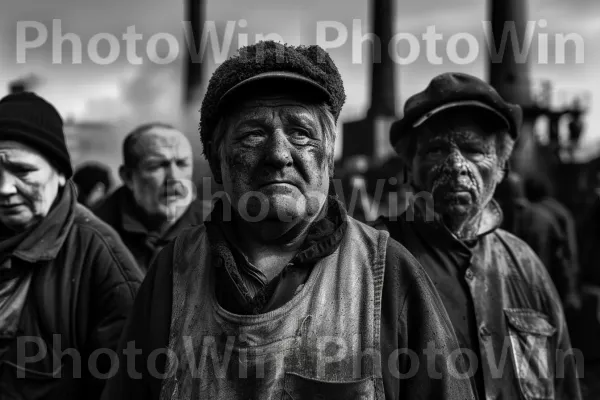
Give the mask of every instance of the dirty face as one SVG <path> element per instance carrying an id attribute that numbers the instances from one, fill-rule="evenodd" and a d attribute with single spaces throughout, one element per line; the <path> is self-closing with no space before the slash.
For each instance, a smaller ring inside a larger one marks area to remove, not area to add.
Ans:
<path id="1" fill-rule="evenodd" d="M 125 172 L 123 178 L 127 186 L 132 192 L 136 202 L 149 216 L 175 220 L 183 214 L 193 199 L 192 192 L 193 156 L 191 145 L 184 134 L 174 129 L 156 127 L 143 134 L 135 145 L 135 151 L 138 156 L 138 164 Z"/>
<path id="2" fill-rule="evenodd" d="M 324 133 L 314 108 L 287 96 L 268 96 L 246 101 L 228 120 L 228 127 L 222 146 L 219 163 L 221 176 L 224 188 L 233 206 L 242 217 L 250 218 L 254 221 L 263 220 L 278 220 L 284 222 L 291 222 L 297 219 L 314 217 L 321 209 L 326 200 L 329 186 L 329 173 Z"/>
<path id="3" fill-rule="evenodd" d="M 445 220 L 456 221 L 463 221 L 477 216 L 491 200 L 496 186 L 502 180 L 503 170 L 498 154 L 497 137 L 487 126 L 459 112 L 453 117 L 437 118 L 427 122 L 416 135 L 416 145 L 411 170 L 413 183 L 418 188 L 429 192 L 433 195 L 435 212 L 443 216 Z"/>
<path id="4" fill-rule="evenodd" d="M 65 177 L 57 172 L 41 154 L 31 147 L 20 143 L 9 141 L 0 141 L 0 223 L 7 228 L 16 232 L 21 232 L 33 226 L 47 216 L 56 198 L 60 187 L 64 186 L 66 182 Z"/>

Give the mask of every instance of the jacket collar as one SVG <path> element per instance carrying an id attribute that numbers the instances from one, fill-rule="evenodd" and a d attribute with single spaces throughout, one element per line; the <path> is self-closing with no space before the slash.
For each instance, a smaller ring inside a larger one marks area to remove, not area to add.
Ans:
<path id="1" fill-rule="evenodd" d="M 501 227 L 504 218 L 502 210 L 496 201 L 492 199 L 483 210 L 479 230 L 475 240 L 478 241 L 487 235 L 494 232 L 496 230 Z M 415 219 L 417 222 L 417 226 L 428 232 L 445 237 L 454 241 L 460 241 L 439 219 L 439 217 L 436 213 L 433 221 L 427 221 L 423 216 L 424 209 L 416 205 L 419 203 L 412 205 L 417 215 Z"/>
<path id="2" fill-rule="evenodd" d="M 348 215 L 342 203 L 335 197 L 330 195 L 320 214 L 312 224 L 309 229 L 305 241 L 300 250 L 294 258 L 294 262 L 304 263 L 313 262 L 334 252 L 337 248 L 343 237 L 347 224 Z M 236 251 L 242 252 L 234 243 L 231 224 L 223 220 L 224 210 L 225 205 L 223 201 L 218 199 L 208 219 L 204 222 L 210 232 L 214 232 L 216 227 L 226 241 L 229 247 Z"/>
<path id="3" fill-rule="evenodd" d="M 57 201 L 49 213 L 23 240 L 16 248 L 12 255 L 29 263 L 34 263 L 40 261 L 47 261 L 55 258 L 62 247 L 67 236 L 73 224 L 77 204 L 76 197 L 76 190 L 73 182 L 69 180 L 61 192 L 59 192 Z"/>
<path id="4" fill-rule="evenodd" d="M 128 233 L 138 234 L 147 236 L 151 233 L 143 222 L 143 217 L 141 212 L 135 201 L 133 196 L 127 187 L 121 186 L 115 193 L 120 220 L 121 228 Z M 167 230 L 160 235 L 162 239 L 170 240 L 176 236 L 182 225 L 194 225 L 202 223 L 206 211 L 202 201 L 200 199 L 196 199 L 190 203 L 186 210 L 175 223 L 170 226 Z"/>
<path id="5" fill-rule="evenodd" d="M 261 274 L 249 262 L 247 258 L 235 243 L 233 236 L 231 224 L 223 219 L 224 202 L 218 199 L 212 212 L 205 222 L 212 255 L 219 272 L 221 292 L 227 292 L 226 308 L 253 314 L 261 312 L 267 305 L 279 280 L 275 279 L 269 283 L 264 282 L 260 289 L 253 295 L 246 285 L 245 281 L 251 275 L 255 277 Z M 300 250 L 290 262 L 305 272 L 310 271 L 309 267 L 320 259 L 333 253 L 338 247 L 344 235 L 347 224 L 347 213 L 341 203 L 334 196 L 329 196 L 328 201 L 317 218 L 309 228 L 307 236 Z M 287 274 L 282 271 L 282 276 Z"/>

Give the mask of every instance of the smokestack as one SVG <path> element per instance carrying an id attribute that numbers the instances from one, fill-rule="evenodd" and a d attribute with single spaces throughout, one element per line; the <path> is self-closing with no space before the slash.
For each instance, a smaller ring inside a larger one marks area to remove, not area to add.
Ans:
<path id="1" fill-rule="evenodd" d="M 371 106 L 367 114 L 372 117 L 379 116 L 383 116 L 396 117 L 395 74 L 395 66 L 388 53 L 388 45 L 391 41 L 393 34 L 394 15 L 393 8 L 393 1 L 387 0 L 374 0 L 370 2 L 371 4 L 372 27 L 375 37 L 379 38 L 381 43 L 380 54 L 380 63 L 373 59 L 371 70 Z"/>
<path id="2" fill-rule="evenodd" d="M 393 28 L 395 17 L 393 10 L 393 0 L 370 0 L 371 5 L 372 33 L 379 39 L 381 52 L 377 58 L 373 60 L 371 70 L 371 104 L 365 119 L 345 123 L 343 127 L 343 139 L 342 162 L 356 155 L 366 156 L 372 166 L 383 162 L 395 152 L 389 142 L 389 130 L 396 117 L 395 65 L 387 50 L 393 34 Z M 375 55 L 378 50 L 375 46 Z"/>
<path id="3" fill-rule="evenodd" d="M 528 55 L 523 61 L 513 50 L 513 44 L 509 29 L 514 24 L 519 44 L 515 43 L 517 49 L 521 49 L 525 37 L 527 22 L 527 8 L 528 2 L 524 0 L 489 0 L 489 10 L 492 27 L 493 46 L 499 50 L 503 34 L 506 29 L 507 39 L 503 58 L 491 56 L 489 66 L 489 82 L 506 101 L 526 106 L 531 104 L 530 68 Z"/>
<path id="4" fill-rule="evenodd" d="M 194 61 L 190 53 L 191 52 L 187 52 L 184 74 L 184 104 L 186 108 L 192 106 L 197 103 L 200 90 L 202 87 L 203 63 L 198 60 Z M 186 38 L 190 44 L 194 43 L 197 49 L 200 45 L 204 21 L 204 0 L 186 0 L 186 6 L 187 20 L 190 21 L 191 29 L 191 37 Z"/>

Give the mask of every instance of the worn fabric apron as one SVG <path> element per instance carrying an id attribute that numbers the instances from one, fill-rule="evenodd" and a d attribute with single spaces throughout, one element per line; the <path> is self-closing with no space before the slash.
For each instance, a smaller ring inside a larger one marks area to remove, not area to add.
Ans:
<path id="1" fill-rule="evenodd" d="M 383 282 L 388 233 L 371 228 L 349 217 L 346 235 L 337 250 L 317 263 L 304 287 L 286 305 L 268 313 L 256 315 L 235 315 L 221 308 L 216 300 L 215 267 L 211 266 L 208 239 L 203 227 L 190 231 L 176 239 L 173 272 L 173 303 L 167 368 L 163 381 L 160 399 L 209 399 L 213 400 L 260 399 L 384 399 L 381 370 L 380 347 L 381 293 Z"/>

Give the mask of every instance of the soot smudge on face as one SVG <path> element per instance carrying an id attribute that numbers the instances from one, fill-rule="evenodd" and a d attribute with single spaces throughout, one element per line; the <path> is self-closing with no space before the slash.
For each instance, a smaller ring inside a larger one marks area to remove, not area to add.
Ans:
<path id="1" fill-rule="evenodd" d="M 443 203 L 442 207 L 454 202 L 456 198 L 446 195 L 453 190 L 466 191 L 470 192 L 472 196 L 471 206 L 481 207 L 485 206 L 493 194 L 495 179 L 499 168 L 496 148 L 497 144 L 495 135 L 490 134 L 475 123 L 463 120 L 459 124 L 429 127 L 419 134 L 416 154 L 413 164 L 414 175 L 417 179 L 417 186 L 432 193 L 439 193 L 435 197 L 442 199 L 453 200 L 449 203 Z"/>

